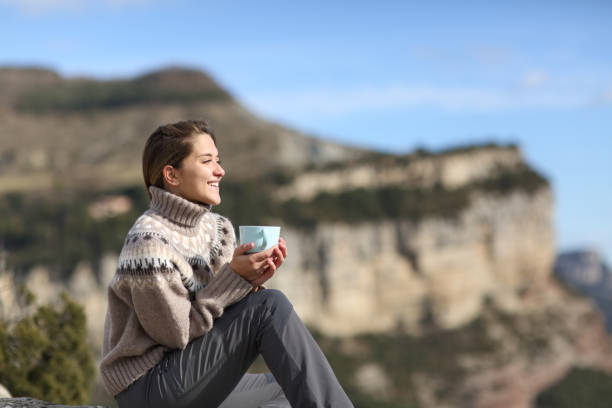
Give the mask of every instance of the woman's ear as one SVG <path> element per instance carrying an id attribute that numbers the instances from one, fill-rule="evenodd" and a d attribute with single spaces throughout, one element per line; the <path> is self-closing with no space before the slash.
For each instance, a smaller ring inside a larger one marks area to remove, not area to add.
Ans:
<path id="1" fill-rule="evenodd" d="M 180 179 L 177 171 L 171 165 L 167 165 L 162 169 L 162 173 L 165 183 L 171 186 L 178 186 L 180 183 Z"/>

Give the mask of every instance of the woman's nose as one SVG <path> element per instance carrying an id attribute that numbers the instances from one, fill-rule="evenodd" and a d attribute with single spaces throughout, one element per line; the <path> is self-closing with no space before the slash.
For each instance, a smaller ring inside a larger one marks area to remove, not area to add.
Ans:
<path id="1" fill-rule="evenodd" d="M 222 166 L 218 163 L 215 169 L 215 174 L 221 176 L 221 177 L 224 176 L 225 172 L 225 171 Z"/>

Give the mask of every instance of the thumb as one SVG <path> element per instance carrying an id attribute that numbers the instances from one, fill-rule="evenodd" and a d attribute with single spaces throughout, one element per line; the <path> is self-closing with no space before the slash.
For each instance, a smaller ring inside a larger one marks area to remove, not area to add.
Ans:
<path id="1" fill-rule="evenodd" d="M 247 243 L 237 247 L 234 251 L 234 256 L 237 256 L 245 254 L 248 251 L 254 247 L 254 243 Z"/>

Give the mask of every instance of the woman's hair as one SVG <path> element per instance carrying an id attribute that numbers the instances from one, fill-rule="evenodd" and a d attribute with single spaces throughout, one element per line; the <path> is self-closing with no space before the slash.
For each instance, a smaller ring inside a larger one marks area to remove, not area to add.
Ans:
<path id="1" fill-rule="evenodd" d="M 216 139 L 211 128 L 206 121 L 200 120 L 187 120 L 161 126 L 156 129 L 149 137 L 145 145 L 142 158 L 143 174 L 145 184 L 148 195 L 152 198 L 148 188 L 153 185 L 164 189 L 162 169 L 167 165 L 171 165 L 175 168 L 180 168 L 183 159 L 191 153 L 192 149 L 192 137 L 198 134 L 209 134 L 216 146 Z"/>

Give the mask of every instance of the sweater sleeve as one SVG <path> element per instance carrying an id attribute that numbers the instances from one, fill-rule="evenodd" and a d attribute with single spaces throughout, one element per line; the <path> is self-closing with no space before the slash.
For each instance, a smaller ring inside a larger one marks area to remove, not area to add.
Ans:
<path id="1" fill-rule="evenodd" d="M 254 289 L 250 283 L 232 270 L 229 264 L 233 256 L 233 252 L 236 246 L 236 238 L 233 226 L 229 219 L 218 214 L 213 214 L 216 218 L 219 240 L 222 244 L 215 253 L 216 260 L 220 266 L 214 276 L 205 287 L 199 290 L 196 294 L 196 301 L 199 308 L 203 310 L 213 310 L 217 312 L 213 317 L 216 318 L 222 314 L 224 308 L 240 300 Z"/>
<path id="2" fill-rule="evenodd" d="M 126 246 L 122 252 L 118 270 L 118 278 L 114 284 L 116 292 L 121 293 L 121 297 L 132 306 L 140 325 L 150 338 L 160 344 L 173 349 L 182 349 L 194 338 L 203 335 L 212 328 L 214 319 L 220 316 L 226 306 L 245 296 L 252 289 L 250 284 L 225 265 L 206 286 L 198 291 L 194 300 L 190 300 L 190 295 L 182 280 L 185 275 L 192 273 L 191 268 L 180 256 L 156 237 L 148 236 L 147 242 L 140 243 L 135 247 Z"/>

